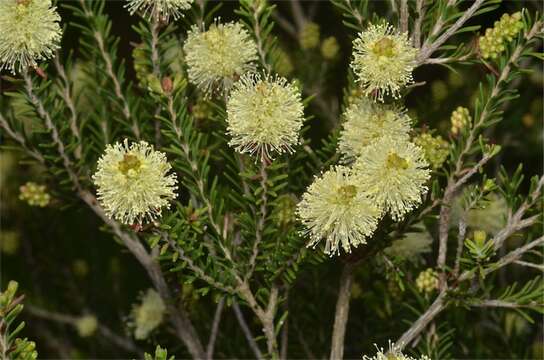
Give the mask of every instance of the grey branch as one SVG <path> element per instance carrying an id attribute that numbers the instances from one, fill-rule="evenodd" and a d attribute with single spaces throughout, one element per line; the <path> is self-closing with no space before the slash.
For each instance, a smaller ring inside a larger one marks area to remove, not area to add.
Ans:
<path id="1" fill-rule="evenodd" d="M 264 358 L 254 337 L 246 322 L 242 312 L 237 302 L 235 300 L 233 303 L 233 309 L 240 326 L 247 340 L 250 347 L 254 354 L 257 359 L 264 359 Z"/>
<path id="2" fill-rule="evenodd" d="M 210 336 L 207 347 L 206 352 L 206 360 L 212 360 L 213 358 L 215 345 L 218 333 L 225 301 L 223 296 L 221 297 L 217 305 L 213 320 Z"/>
<path id="3" fill-rule="evenodd" d="M 46 111 L 42 102 L 34 92 L 32 79 L 26 70 L 23 74 L 25 82 L 25 90 L 32 104 L 43 121 L 45 126 L 50 133 L 53 141 L 57 147 L 57 150 L 63 161 L 63 164 L 66 169 L 73 184 L 79 191 L 80 187 L 79 180 L 72 167 L 72 163 L 65 151 L 65 147 L 62 141 L 58 130 L 52 120 L 50 114 Z"/>
<path id="4" fill-rule="evenodd" d="M 475 0 L 469 8 L 464 12 L 462 16 L 458 18 L 456 22 L 446 31 L 435 40 L 429 43 L 427 42 L 424 44 L 419 53 L 416 61 L 418 66 L 424 64 L 429 57 L 452 36 L 456 32 L 460 29 L 467 20 L 471 18 L 474 14 L 483 4 L 485 0 Z M 436 35 L 441 29 L 443 25 L 441 17 L 430 35 Z"/>
<path id="5" fill-rule="evenodd" d="M 432 304 L 411 326 L 395 343 L 401 350 L 415 339 L 424 329 L 445 307 L 446 289 L 443 289 Z"/>
<path id="6" fill-rule="evenodd" d="M 54 64 L 57 71 L 61 79 L 61 90 L 59 93 L 61 97 L 70 111 L 70 128 L 72 133 L 78 141 L 78 145 L 74 154 L 78 160 L 81 156 L 82 148 L 80 131 L 78 121 L 78 117 L 75 104 L 73 100 L 73 95 L 70 88 L 70 81 L 69 81 L 64 68 L 58 59 L 59 55 L 58 52 L 54 59 Z"/>
<path id="7" fill-rule="evenodd" d="M 543 308 L 544 304 L 535 303 L 523 304 L 514 303 L 501 300 L 484 300 L 482 301 L 471 304 L 471 306 L 480 307 L 488 307 L 511 308 L 529 308 L 533 309 L 537 307 Z"/>
<path id="8" fill-rule="evenodd" d="M 332 338 L 331 343 L 331 349 L 330 360 L 343 359 L 344 345 L 344 341 L 349 311 L 351 290 L 353 279 L 353 264 L 349 263 L 345 265 L 340 278 L 340 286 L 338 292 Z"/>
<path id="9" fill-rule="evenodd" d="M 131 339 L 119 335 L 101 322 L 98 322 L 98 332 L 106 339 L 118 347 L 135 354 L 139 354 L 141 356 L 143 353 Z M 76 316 L 58 313 L 50 311 L 31 305 L 25 305 L 25 310 L 32 316 L 76 327 L 77 325 L 78 317 Z"/>
<path id="10" fill-rule="evenodd" d="M 45 160 L 41 154 L 35 150 L 31 149 L 27 146 L 26 141 L 22 134 L 19 133 L 12 129 L 7 121 L 0 112 L 0 126 L 6 133 L 11 139 L 18 143 L 24 150 L 27 154 L 42 164 L 44 164 Z"/>

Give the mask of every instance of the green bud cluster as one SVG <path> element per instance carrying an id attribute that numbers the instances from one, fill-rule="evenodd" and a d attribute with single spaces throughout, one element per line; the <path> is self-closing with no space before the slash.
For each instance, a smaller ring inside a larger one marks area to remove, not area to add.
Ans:
<path id="1" fill-rule="evenodd" d="M 44 207 L 48 205 L 51 199 L 50 195 L 47 193 L 45 185 L 39 185 L 33 182 L 28 182 L 20 187 L 20 192 L 19 199 L 27 202 L 31 206 L 35 206 Z"/>
<path id="2" fill-rule="evenodd" d="M 433 137 L 430 133 L 423 133 L 414 140 L 415 144 L 423 149 L 425 158 L 434 169 L 440 168 L 446 159 L 449 153 L 449 143 L 440 136 Z"/>
<path id="3" fill-rule="evenodd" d="M 318 24 L 312 22 L 308 22 L 304 24 L 304 25 L 299 35 L 299 41 L 302 48 L 303 49 L 307 50 L 316 48 L 318 46 L 320 39 L 320 28 Z"/>
<path id="4" fill-rule="evenodd" d="M 462 129 L 470 125 L 472 121 L 469 110 L 466 108 L 460 106 L 452 112 L 451 119 L 451 134 L 456 135 L 461 132 Z"/>
<path id="5" fill-rule="evenodd" d="M 434 291 L 434 290 L 438 288 L 438 274 L 431 268 L 429 268 L 419 274 L 416 280 L 416 286 L 420 292 L 425 293 L 430 293 Z"/>
<path id="6" fill-rule="evenodd" d="M 523 27 L 522 17 L 520 12 L 517 12 L 511 15 L 507 14 L 503 14 L 500 20 L 496 21 L 493 28 L 488 28 L 483 36 L 479 37 L 479 45 L 482 57 L 485 59 L 489 58 L 494 59 L 505 50 L 506 46 Z"/>

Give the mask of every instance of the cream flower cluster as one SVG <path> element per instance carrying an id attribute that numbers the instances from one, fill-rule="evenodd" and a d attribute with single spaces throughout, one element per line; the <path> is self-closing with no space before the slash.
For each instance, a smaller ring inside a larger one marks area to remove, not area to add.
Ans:
<path id="1" fill-rule="evenodd" d="M 45 185 L 40 185 L 33 182 L 28 182 L 24 185 L 20 186 L 20 190 L 19 199 L 28 203 L 30 206 L 45 207 L 50 203 L 51 197 L 47 190 Z"/>
<path id="2" fill-rule="evenodd" d="M 134 327 L 134 337 L 139 340 L 146 339 L 152 331 L 156 329 L 162 322 L 166 311 L 166 305 L 158 293 L 152 289 L 148 289 L 144 295 L 140 304 L 134 306 L 132 310 L 131 317 Z"/>
<path id="3" fill-rule="evenodd" d="M 376 140 L 386 135 L 399 139 L 408 139 L 408 133 L 411 129 L 411 120 L 407 114 L 392 106 L 377 104 L 364 97 L 359 97 L 351 103 L 343 115 L 344 119 L 343 129 L 341 132 L 339 142 L 339 150 L 343 153 L 346 158 L 354 158 L 360 155 L 365 148 Z"/>
<path id="4" fill-rule="evenodd" d="M 227 102 L 227 132 L 232 138 L 229 144 L 242 153 L 256 154 L 260 159 L 270 159 L 273 153 L 293 152 L 293 146 L 298 143 L 299 133 L 304 120 L 303 107 L 300 90 L 281 77 L 262 76 L 253 74 L 245 74 L 235 84 Z"/>
<path id="5" fill-rule="evenodd" d="M 377 104 L 364 97 L 354 99 L 344 114 L 345 121 L 339 138 L 339 150 L 346 160 L 353 162 L 352 169 L 344 168 L 337 168 L 326 173 L 309 187 L 298 207 L 298 215 L 310 235 L 309 246 L 315 246 L 322 238 L 326 241 L 325 252 L 330 255 L 339 253 L 339 243 L 346 252 L 350 252 L 351 248 L 366 243 L 366 239 L 372 236 L 381 217 L 387 214 L 397 222 L 420 204 L 423 196 L 428 190 L 426 184 L 430 177 L 430 173 L 423 149 L 410 141 L 411 120 L 405 113 L 393 106 Z M 357 198 L 356 202 L 347 197 L 339 208 L 338 201 L 327 192 L 342 193 L 340 182 L 330 180 L 338 177 L 339 169 L 344 179 L 348 179 L 353 196 Z M 356 215 L 357 211 L 364 213 Z M 354 210 L 355 205 L 360 206 Z"/>
<path id="6" fill-rule="evenodd" d="M 372 201 L 382 208 L 384 212 L 388 212 L 393 219 L 397 221 L 402 219 L 405 215 L 422 202 L 422 196 L 428 189 L 425 184 L 430 177 L 430 171 L 427 169 L 428 165 L 424 158 L 422 149 L 407 140 L 395 139 L 389 136 L 384 136 L 371 146 L 366 147 L 356 161 L 354 167 L 360 185 Z"/>
<path id="7" fill-rule="evenodd" d="M 399 347 L 394 344 L 389 340 L 389 349 L 390 350 L 386 351 L 382 348 L 378 348 L 376 344 L 377 354 L 371 357 L 363 355 L 363 360 L 432 360 L 426 355 L 422 355 L 419 359 L 403 354 Z"/>
<path id="8" fill-rule="evenodd" d="M 254 61 L 257 60 L 257 46 L 243 25 L 237 22 L 222 24 L 217 22 L 212 24 L 207 31 L 202 31 L 196 24 L 189 32 L 183 48 L 186 55 L 185 59 L 188 67 L 189 80 L 208 96 L 217 91 L 222 94 L 228 93 L 234 82 L 242 75 L 255 69 Z"/>
<path id="9" fill-rule="evenodd" d="M 37 67 L 37 62 L 51 58 L 59 47 L 62 33 L 59 23 L 60 17 L 50 0 L 0 0 L 0 70 L 7 69 L 14 73 L 23 71 L 30 67 Z"/>
<path id="10" fill-rule="evenodd" d="M 107 215 L 125 224 L 130 225 L 148 220 L 152 221 L 161 216 L 161 209 L 169 206 L 169 202 L 175 197 L 175 193 L 177 180 L 175 174 L 168 174 L 171 168 L 164 153 L 155 150 L 147 142 L 142 141 L 129 144 L 127 139 L 122 143 L 107 146 L 104 155 L 99 159 L 96 173 L 92 176 L 97 189 L 98 198 Z"/>
<path id="11" fill-rule="evenodd" d="M 340 245 L 346 253 L 351 252 L 351 247 L 356 247 L 366 243 L 366 239 L 375 231 L 381 211 L 366 195 L 357 178 L 348 167 L 338 166 L 326 172 L 311 184 L 298 206 L 298 214 L 306 228 L 311 240 L 308 246 L 316 246 L 324 237 L 326 240 L 325 253 L 330 255 L 339 254 Z"/>
<path id="12" fill-rule="evenodd" d="M 351 65 L 357 81 L 363 90 L 364 94 L 380 101 L 384 101 L 384 96 L 389 94 L 398 99 L 401 88 L 413 81 L 412 74 L 416 61 L 417 49 L 411 46 L 407 33 L 399 33 L 389 24 L 372 24 L 364 31 L 360 33 L 353 43 L 353 58 Z"/>
<path id="13" fill-rule="evenodd" d="M 354 54 L 351 65 L 359 86 L 343 115 L 344 121 L 338 147 L 345 161 L 352 164 L 351 168 L 337 167 L 325 173 L 310 186 L 298 206 L 298 215 L 310 236 L 309 246 L 316 246 L 323 238 L 326 242 L 325 252 L 330 255 L 339 253 L 339 243 L 347 253 L 354 247 L 366 243 L 366 239 L 372 236 L 380 219 L 387 214 L 396 222 L 419 205 L 428 189 L 426 184 L 430 177 L 429 165 L 423 149 L 410 141 L 411 119 L 402 109 L 393 105 L 378 104 L 375 100 L 383 102 L 385 95 L 391 95 L 395 98 L 399 97 L 401 88 L 412 81 L 412 71 L 416 64 L 417 50 L 410 45 L 407 33 L 399 33 L 389 24 L 370 25 L 366 31 L 361 32 L 353 44 Z M 440 160 L 433 156 L 433 166 Z"/>
<path id="14" fill-rule="evenodd" d="M 168 21 L 170 17 L 177 19 L 181 16 L 183 12 L 191 7 L 193 0 L 128 0 L 127 7 L 131 15 L 137 12 L 141 12 L 144 17 L 156 18 Z"/>

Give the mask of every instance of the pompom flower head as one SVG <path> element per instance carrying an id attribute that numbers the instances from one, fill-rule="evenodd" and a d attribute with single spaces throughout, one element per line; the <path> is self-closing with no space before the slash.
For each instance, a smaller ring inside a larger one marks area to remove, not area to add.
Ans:
<path id="1" fill-rule="evenodd" d="M 175 174 L 167 174 L 171 168 L 164 153 L 154 150 L 152 146 L 144 141 L 129 144 L 127 139 L 122 143 L 107 146 L 104 155 L 98 160 L 98 170 L 92 177 L 97 187 L 98 198 L 107 215 L 125 224 L 131 225 L 137 222 L 141 224 L 145 220 L 152 221 L 161 216 L 161 208 L 169 206 L 169 201 L 175 197 L 176 182 L 177 182 Z"/>
<path id="2" fill-rule="evenodd" d="M 0 70 L 7 69 L 14 73 L 23 71 L 29 67 L 37 67 L 37 61 L 49 59 L 59 47 L 62 33 L 59 23 L 60 17 L 50 0 L 0 0 Z"/>
<path id="3" fill-rule="evenodd" d="M 142 298 L 141 304 L 135 305 L 132 310 L 131 316 L 134 328 L 134 337 L 139 340 L 146 339 L 152 331 L 158 327 L 162 323 L 166 309 L 166 305 L 158 293 L 152 289 L 148 289 L 144 296 Z"/>
<path id="4" fill-rule="evenodd" d="M 422 355 L 419 359 L 403 354 L 400 348 L 390 341 L 389 342 L 389 349 L 387 352 L 382 348 L 378 348 L 376 344 L 377 354 L 371 357 L 364 355 L 362 360 L 432 360 L 428 356 Z"/>
<path id="5" fill-rule="evenodd" d="M 129 0 L 125 7 L 127 7 L 131 15 L 141 10 L 143 16 L 160 19 L 167 21 L 172 17 L 176 19 L 182 16 L 182 12 L 190 8 L 194 0 Z"/>
<path id="6" fill-rule="evenodd" d="M 355 171 L 360 185 L 374 202 L 388 212 L 394 220 L 400 220 L 422 201 L 422 196 L 428 189 L 425 184 L 430 176 L 430 171 L 427 169 L 428 165 L 423 156 L 423 151 L 412 143 L 403 139 L 394 139 L 387 136 L 380 139 L 371 145 L 364 148 L 354 166 Z"/>
<path id="7" fill-rule="evenodd" d="M 411 120 L 407 114 L 391 106 L 383 105 L 374 103 L 366 98 L 362 97 L 353 102 L 348 108 L 344 114 L 345 120 L 339 142 L 339 149 L 347 159 L 358 157 L 364 148 L 383 136 L 389 136 L 393 138 L 408 138 L 408 133 L 410 129 Z"/>
<path id="8" fill-rule="evenodd" d="M 188 69 L 189 80 L 208 96 L 215 90 L 222 92 L 227 92 L 238 77 L 255 68 L 254 62 L 257 58 L 257 47 L 250 35 L 241 24 L 232 22 L 224 24 L 216 23 L 212 24 L 208 30 L 203 32 L 195 25 L 188 34 L 184 47 Z"/>
<path id="9" fill-rule="evenodd" d="M 76 328 L 80 337 L 84 337 L 83 338 L 91 336 L 96 332 L 98 326 L 98 322 L 95 316 L 91 315 L 84 315 L 77 319 L 75 323 Z"/>
<path id="10" fill-rule="evenodd" d="M 358 82 L 364 91 L 365 95 L 370 95 L 382 102 L 385 94 L 389 94 L 398 99 L 400 89 L 412 81 L 412 70 L 414 69 L 417 50 L 410 45 L 407 33 L 398 33 L 388 24 L 380 24 L 378 25 L 370 25 L 368 29 L 360 33 L 353 43 L 354 55 L 351 65 Z"/>
<path id="11" fill-rule="evenodd" d="M 229 144 L 242 153 L 256 154 L 262 159 L 269 159 L 272 152 L 280 153 L 293 151 L 292 147 L 298 143 L 299 133 L 304 120 L 303 107 L 300 91 L 292 84 L 288 83 L 286 79 L 279 77 L 274 78 L 270 77 L 261 78 L 258 74 L 246 74 L 235 84 L 227 103 L 227 121 L 228 125 L 227 132 L 232 138 Z"/>
<path id="12" fill-rule="evenodd" d="M 297 208 L 298 215 L 310 236 L 309 246 L 315 247 L 323 238 L 326 242 L 325 253 L 330 255 L 339 254 L 341 245 L 345 252 L 350 253 L 352 248 L 366 243 L 366 239 L 372 235 L 376 228 L 381 212 L 367 197 L 348 167 L 338 166 L 326 172 L 312 183 L 307 190 Z"/>

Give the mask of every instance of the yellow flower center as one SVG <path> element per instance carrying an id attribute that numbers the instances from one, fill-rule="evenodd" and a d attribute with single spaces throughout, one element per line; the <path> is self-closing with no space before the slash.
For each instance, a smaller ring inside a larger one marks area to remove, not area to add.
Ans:
<path id="1" fill-rule="evenodd" d="M 401 169 L 407 169 L 409 165 L 407 160 L 401 157 L 397 154 L 393 152 L 389 154 L 387 158 L 386 163 L 387 168 L 400 170 Z"/>
<path id="2" fill-rule="evenodd" d="M 141 162 L 139 158 L 135 155 L 129 154 L 125 154 L 123 160 L 119 162 L 118 168 L 125 176 L 129 176 L 133 175 L 139 170 L 141 166 Z"/>
<path id="3" fill-rule="evenodd" d="M 395 44 L 393 40 L 387 37 L 383 37 L 383 38 L 377 41 L 373 44 L 372 49 L 373 53 L 379 56 L 390 58 L 394 57 L 396 54 L 396 49 Z"/>
<path id="4" fill-rule="evenodd" d="M 338 193 L 336 198 L 336 202 L 339 204 L 349 204 L 353 198 L 357 195 L 357 187 L 354 185 L 344 185 L 346 186 L 342 186 L 338 189 Z"/>

